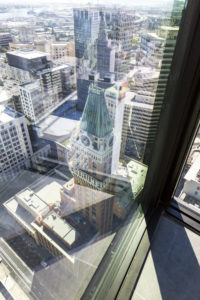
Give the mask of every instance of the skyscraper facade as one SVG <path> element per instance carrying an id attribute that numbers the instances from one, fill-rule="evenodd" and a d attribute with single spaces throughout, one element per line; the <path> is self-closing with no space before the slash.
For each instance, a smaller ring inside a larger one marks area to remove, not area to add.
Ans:
<path id="1" fill-rule="evenodd" d="M 86 9 L 75 9 L 73 10 L 74 16 L 74 28 L 75 50 L 75 55 L 78 59 L 83 58 L 87 58 L 87 49 L 89 44 L 94 44 L 98 36 L 99 28 L 99 14 L 98 10 Z"/>
<path id="2" fill-rule="evenodd" d="M 107 34 L 105 26 L 106 26 L 104 16 L 105 15 L 101 14 L 101 20 L 100 22 L 99 33 L 97 41 L 97 70 L 102 78 L 106 75 L 111 74 L 109 73 L 114 73 L 115 69 L 115 51 L 114 44 L 112 47 L 111 40 L 108 40 Z"/>
<path id="3" fill-rule="evenodd" d="M 88 8 L 87 10 L 75 9 L 74 12 L 74 25 L 75 47 L 75 53 L 77 60 L 77 91 L 79 103 L 78 105 L 78 109 L 83 110 L 87 96 L 87 94 L 89 83 L 83 83 L 83 80 L 87 80 L 89 72 L 97 73 L 97 77 L 102 80 L 106 79 L 109 83 L 112 76 L 116 80 L 124 80 L 130 69 L 130 65 L 133 30 L 133 15 L 125 11 L 123 12 L 112 10 L 96 9 Z"/>

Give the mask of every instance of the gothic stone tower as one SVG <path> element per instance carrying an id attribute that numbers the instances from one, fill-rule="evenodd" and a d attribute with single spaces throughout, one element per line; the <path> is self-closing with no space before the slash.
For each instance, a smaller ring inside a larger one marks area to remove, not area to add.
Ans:
<path id="1" fill-rule="evenodd" d="M 89 92 L 87 100 L 80 124 L 71 138 L 71 158 L 69 163 L 71 171 L 74 177 L 74 183 L 80 185 L 91 188 L 98 191 L 108 191 L 108 187 L 111 179 L 109 176 L 111 173 L 113 142 L 113 127 L 106 104 L 104 94 L 104 90 L 92 84 L 89 86 Z M 100 216 L 96 222 L 96 227 L 100 233 L 104 233 L 110 231 L 112 227 L 113 207 L 113 197 L 109 198 L 100 205 L 92 205 L 88 208 L 94 211 L 96 216 Z M 85 209 L 82 214 L 86 217 L 92 215 L 86 211 Z"/>
<path id="2" fill-rule="evenodd" d="M 105 175 L 111 173 L 112 154 L 113 144 L 113 128 L 112 124 L 106 104 L 104 94 L 104 90 L 92 84 L 91 84 L 89 88 L 89 93 L 83 114 L 79 127 L 76 132 L 73 136 L 71 140 L 71 164 L 72 168 L 76 168 L 88 173 L 98 180 L 102 180 Z M 75 181 L 79 182 L 78 178 L 75 178 Z"/>

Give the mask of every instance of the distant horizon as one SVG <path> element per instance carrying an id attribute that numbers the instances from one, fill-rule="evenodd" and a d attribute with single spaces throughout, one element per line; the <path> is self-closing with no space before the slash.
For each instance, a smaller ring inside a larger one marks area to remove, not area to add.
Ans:
<path id="1" fill-rule="evenodd" d="M 125 6 L 129 5 L 131 7 L 137 6 L 142 7 L 161 7 L 172 6 L 174 2 L 174 0 L 161 0 L 163 1 L 157 0 L 125 0 L 121 1 L 117 4 L 115 0 L 106 0 L 108 1 L 102 0 L 89 1 L 87 0 L 73 0 L 73 3 L 67 0 L 58 0 L 60 1 L 52 0 L 36 0 L 32 1 L 28 0 L 7 0 L 6 3 L 2 0 L 0 0 L 0 5 L 4 7 L 12 5 L 25 5 L 28 7 L 30 7 L 46 5 L 51 4 L 49 5 L 56 4 L 56 5 L 63 4 L 70 5 L 71 7 L 76 6 L 79 4 L 82 6 L 83 4 L 88 5 L 103 5 L 105 2 L 105 5 L 112 5 L 116 7 L 117 6 L 122 7 L 120 6 Z"/>

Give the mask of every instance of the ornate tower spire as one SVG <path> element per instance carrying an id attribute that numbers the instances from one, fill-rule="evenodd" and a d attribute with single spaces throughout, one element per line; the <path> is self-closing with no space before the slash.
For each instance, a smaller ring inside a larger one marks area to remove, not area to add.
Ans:
<path id="1" fill-rule="evenodd" d="M 106 26 L 104 16 L 105 15 L 101 14 L 101 18 L 100 22 L 99 31 L 98 40 L 102 41 L 106 41 L 107 39 Z"/>
<path id="2" fill-rule="evenodd" d="M 103 13 L 102 12 L 100 21 L 99 32 L 97 42 L 97 70 L 102 78 L 106 75 L 111 74 L 109 73 L 114 73 L 115 61 L 115 50 L 112 45 L 110 40 L 108 38 L 106 30 L 106 25 Z"/>
<path id="3" fill-rule="evenodd" d="M 81 130 L 86 131 L 87 133 L 99 138 L 102 138 L 106 136 L 110 133 L 111 133 L 113 129 L 112 124 L 106 104 L 104 94 L 104 90 L 93 84 L 89 86 L 89 92 L 87 100 L 83 114 L 80 126 Z"/>
<path id="4" fill-rule="evenodd" d="M 104 89 L 100 88 L 94 84 L 91 84 L 89 88 L 89 92 L 87 100 L 81 121 L 80 126 L 78 130 L 71 140 L 71 161 L 70 161 L 72 168 L 78 169 L 86 172 L 92 174 L 92 177 L 95 178 L 101 179 L 104 174 L 110 174 L 111 172 L 112 157 L 113 145 L 113 126 L 109 114 L 105 100 Z"/>

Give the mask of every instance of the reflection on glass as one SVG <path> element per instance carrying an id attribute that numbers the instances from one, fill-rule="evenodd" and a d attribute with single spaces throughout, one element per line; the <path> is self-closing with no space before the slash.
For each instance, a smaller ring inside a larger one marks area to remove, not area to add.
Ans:
<path id="1" fill-rule="evenodd" d="M 179 183 L 175 192 L 175 196 L 178 201 L 183 204 L 190 208 L 198 213 L 200 213 L 200 130 L 199 130 L 193 144 L 188 158 L 182 174 Z"/>
<path id="2" fill-rule="evenodd" d="M 112 242 L 114 248 L 118 231 L 138 213 L 149 163 L 153 155 L 152 150 L 159 127 L 160 115 L 183 8 L 184 1 L 170 1 L 162 7 L 155 0 L 145 3 L 134 2 L 132 8 L 118 6 L 93 4 L 88 7 L 75 3 L 73 8 L 64 3 L 53 7 L 43 4 L 32 6 L 0 6 L 0 63 L 1 67 L 0 82 L 0 183 L 1 202 L 0 219 L 0 255 L 10 274 L 29 297 L 40 299 L 66 299 L 66 294 L 71 299 L 80 299 Z"/>

